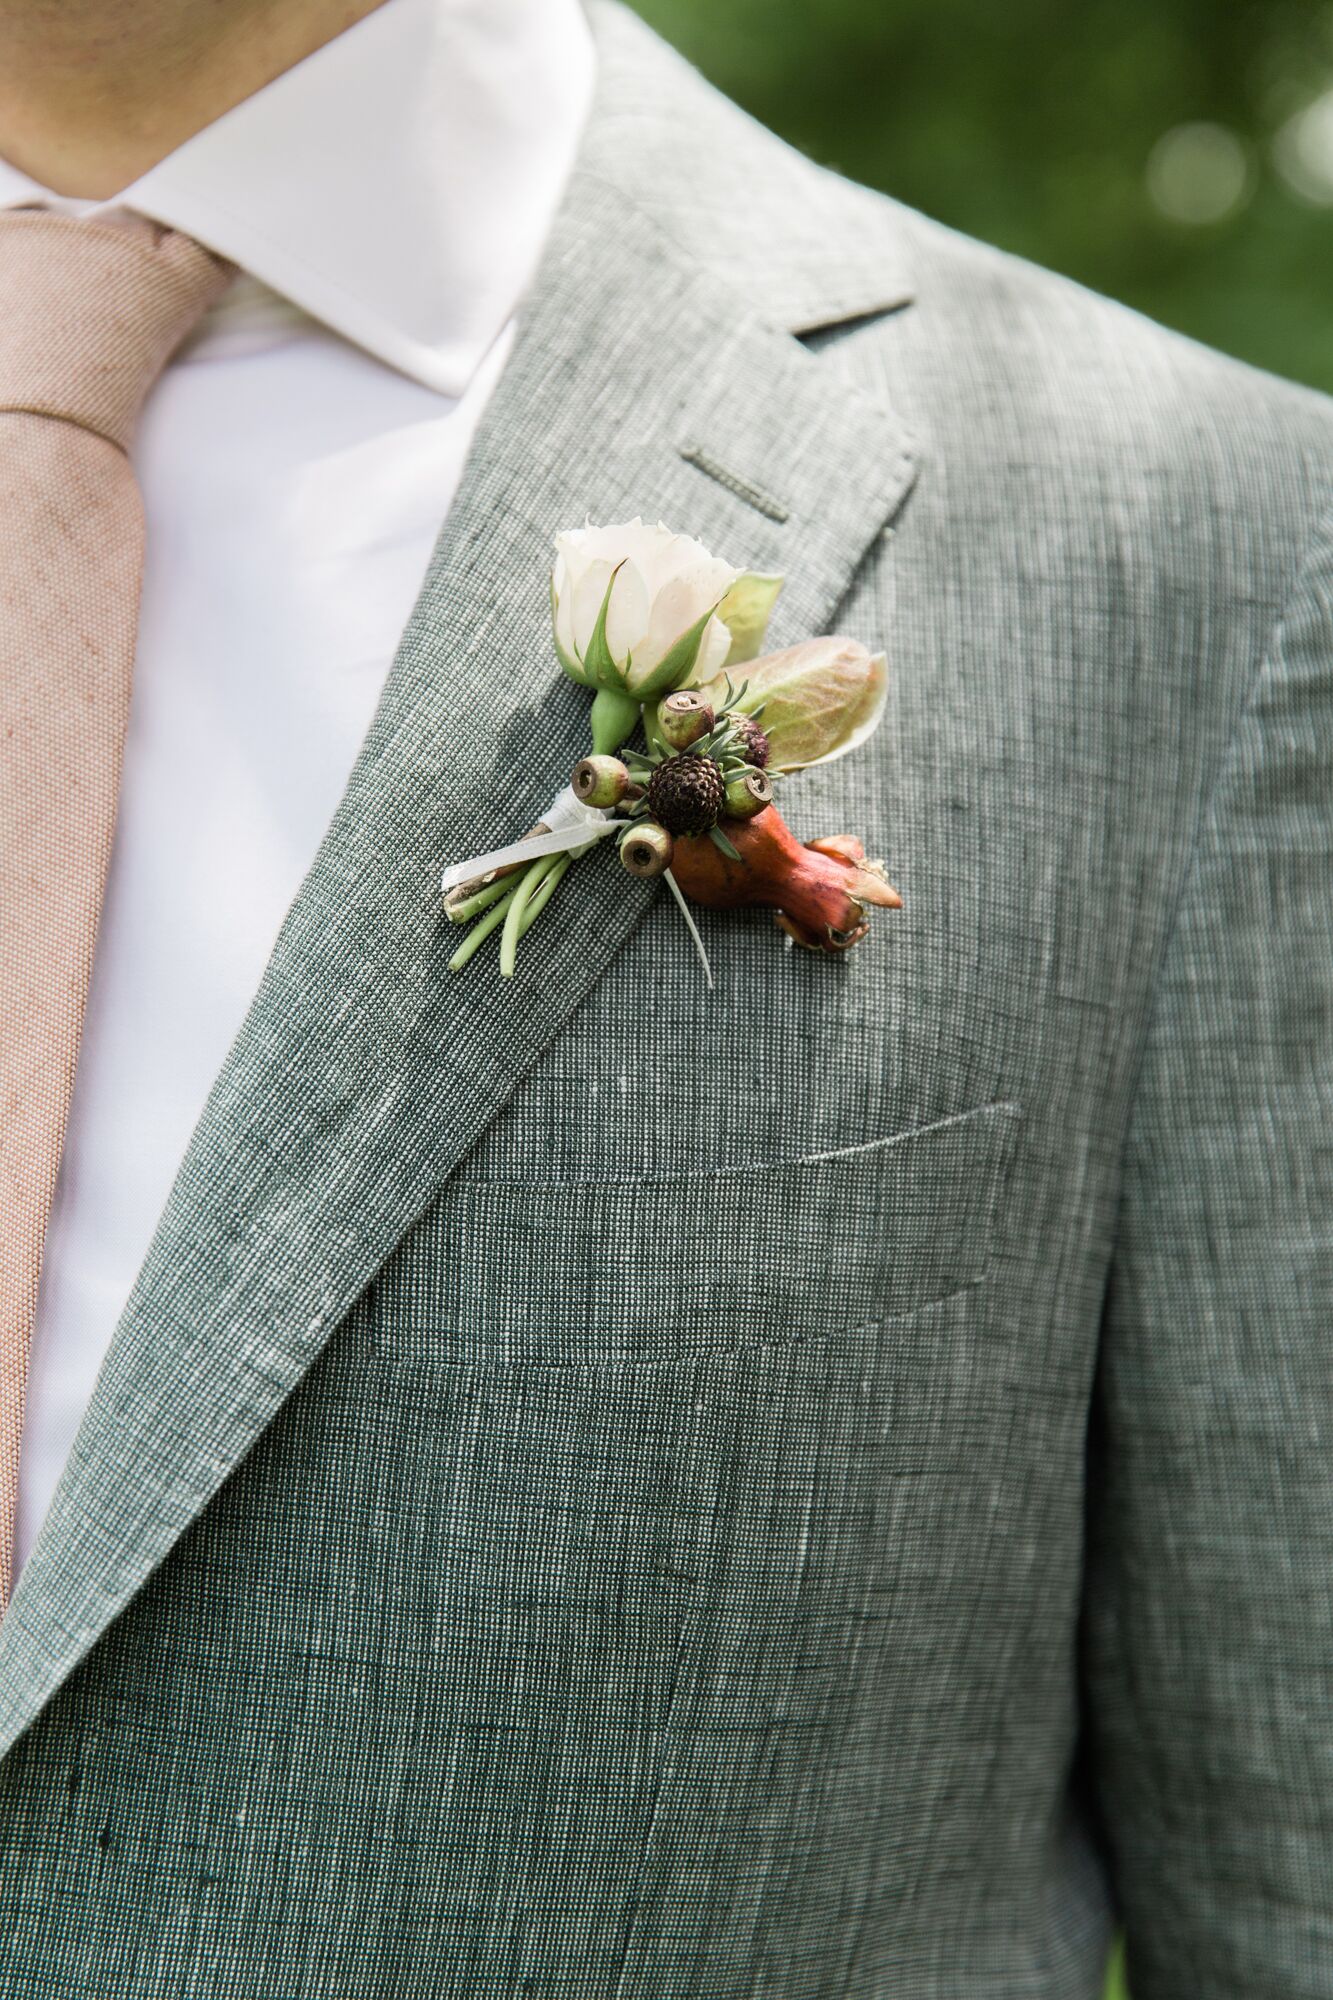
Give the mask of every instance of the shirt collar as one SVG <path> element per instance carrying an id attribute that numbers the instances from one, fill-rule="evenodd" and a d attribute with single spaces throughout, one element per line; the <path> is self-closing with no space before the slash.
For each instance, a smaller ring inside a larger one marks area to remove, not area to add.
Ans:
<path id="1" fill-rule="evenodd" d="M 379 359 L 445 395 L 460 396 L 508 322 L 533 276 L 577 152 L 594 90 L 594 46 L 579 0 L 387 0 L 377 10 L 187 141 L 110 202 L 187 232 Z M 0 161 L 0 207 L 55 199 L 27 177 Z"/>

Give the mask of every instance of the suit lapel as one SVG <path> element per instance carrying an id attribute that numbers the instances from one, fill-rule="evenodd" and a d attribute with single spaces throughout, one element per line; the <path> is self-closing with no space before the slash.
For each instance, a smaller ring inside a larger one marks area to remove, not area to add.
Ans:
<path id="1" fill-rule="evenodd" d="M 586 747 L 587 695 L 555 674 L 544 588 L 552 534 L 567 524 L 645 513 L 697 534 L 737 564 L 788 572 L 775 642 L 828 625 L 863 553 L 910 488 L 913 458 L 899 424 L 753 310 L 663 212 L 626 191 L 619 112 L 631 79 L 667 59 L 615 16 L 602 17 L 602 97 L 524 320 L 345 796 L 281 935 L 257 997 L 202 1118 L 112 1347 L 42 1533 L 0 1629 L 0 1753 L 11 1745 L 248 1451 L 371 1278 L 583 997 L 653 899 L 603 851 L 582 861 L 508 984 L 497 980 L 493 946 L 460 977 L 445 968 L 458 937 L 438 915 L 439 868 L 532 821 Z"/>

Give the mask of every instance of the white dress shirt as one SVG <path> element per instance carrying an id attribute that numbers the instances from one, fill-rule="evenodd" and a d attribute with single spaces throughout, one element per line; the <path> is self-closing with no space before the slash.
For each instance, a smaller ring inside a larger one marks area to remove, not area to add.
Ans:
<path id="1" fill-rule="evenodd" d="M 277 933 L 335 809 L 371 717 L 568 177 L 592 97 L 594 52 L 578 0 L 388 0 L 383 7 L 187 142 L 105 207 L 125 206 L 183 230 L 242 266 L 242 274 L 151 394 L 134 454 L 147 514 L 147 553 L 131 714 L 118 821 L 62 1165 L 45 1248 L 21 1461 L 16 1564 L 26 1561 L 194 1126 L 256 990 Z M 61 201 L 0 161 L 0 206 L 36 203 L 85 214 L 98 205 Z"/>

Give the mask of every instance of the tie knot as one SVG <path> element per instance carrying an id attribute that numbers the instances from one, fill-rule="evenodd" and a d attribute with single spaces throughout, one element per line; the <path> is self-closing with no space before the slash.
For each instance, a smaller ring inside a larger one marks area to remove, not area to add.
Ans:
<path id="1" fill-rule="evenodd" d="M 143 401 L 171 355 L 234 274 L 231 267 L 182 234 L 133 217 L 121 223 L 86 221 L 38 211 L 0 212 L 0 411 L 24 411 L 66 420 L 128 450 Z"/>

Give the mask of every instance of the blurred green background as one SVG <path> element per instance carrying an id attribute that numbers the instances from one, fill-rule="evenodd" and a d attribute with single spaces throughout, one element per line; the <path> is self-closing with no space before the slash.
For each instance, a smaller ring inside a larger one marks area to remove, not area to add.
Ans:
<path id="1" fill-rule="evenodd" d="M 813 156 L 962 229 L 1071 275 L 1179 329 L 1265 367 L 1333 391 L 1333 4 L 1328 0 L 908 0 L 635 0 L 640 12 L 737 101 Z"/>
<path id="2" fill-rule="evenodd" d="M 1333 391 L 1333 4 L 1327 0 L 940 0 L 634 0 L 641 14 L 738 102 L 814 157 L 957 227 L 1054 268 L 1253 363 Z M 1125 1993 L 1118 1961 L 1107 2000 Z"/>

